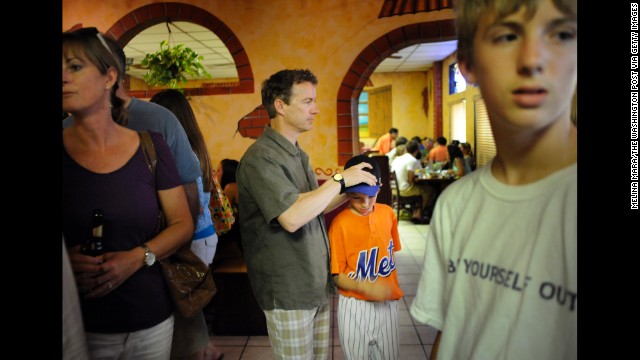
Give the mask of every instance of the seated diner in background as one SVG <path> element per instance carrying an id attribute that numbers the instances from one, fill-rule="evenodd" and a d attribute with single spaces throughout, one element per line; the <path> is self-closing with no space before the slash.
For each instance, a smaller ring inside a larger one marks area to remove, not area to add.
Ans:
<path id="1" fill-rule="evenodd" d="M 389 164 L 391 164 L 395 158 L 405 153 L 406 147 L 407 142 L 408 144 L 408 139 L 402 136 L 397 138 L 395 145 L 395 147 L 389 151 L 386 155 L 389 159 Z"/>
<path id="2" fill-rule="evenodd" d="M 470 143 L 466 142 L 459 144 L 459 147 L 463 154 L 464 159 L 465 163 L 465 167 L 466 169 L 467 165 L 470 170 L 469 172 L 474 171 L 476 168 L 475 156 L 471 148 L 471 147 Z"/>
<path id="3" fill-rule="evenodd" d="M 462 153 L 458 146 L 453 144 L 446 146 L 449 153 L 449 169 L 453 172 L 454 176 L 459 177 L 463 176 L 471 172 L 471 169 L 467 167 Z"/>
<path id="4" fill-rule="evenodd" d="M 401 196 L 422 196 L 422 202 L 421 206 L 415 209 L 412 215 L 412 222 L 415 224 L 426 224 L 429 220 L 424 217 L 423 209 L 427 207 L 434 193 L 434 189 L 427 185 L 423 185 L 417 184 L 416 179 L 415 172 L 422 169 L 421 163 L 416 157 L 419 152 L 419 144 L 415 141 L 410 141 L 406 146 L 406 153 L 396 158 L 391 166 L 391 171 L 395 172 Z"/>
<path id="5" fill-rule="evenodd" d="M 424 148 L 422 149 L 421 150 L 421 161 L 424 167 L 425 165 L 426 167 L 428 160 L 429 162 L 429 154 L 432 149 L 433 149 L 434 145 L 434 140 L 430 138 L 426 137 L 424 137 L 421 142 Z"/>
<path id="6" fill-rule="evenodd" d="M 438 137 L 434 146 L 429 153 L 429 161 L 436 162 L 449 162 L 449 156 L 448 151 L 446 146 L 447 140 L 444 136 Z"/>

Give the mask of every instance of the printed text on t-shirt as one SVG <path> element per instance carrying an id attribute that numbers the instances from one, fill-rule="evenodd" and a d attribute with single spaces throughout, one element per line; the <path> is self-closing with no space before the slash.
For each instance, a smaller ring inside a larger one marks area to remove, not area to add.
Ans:
<path id="1" fill-rule="evenodd" d="M 347 276 L 358 281 L 368 280 L 372 282 L 376 280 L 378 276 L 386 277 L 389 276 L 396 267 L 395 260 L 393 256 L 393 240 L 389 240 L 388 255 L 381 258 L 378 263 L 378 256 L 379 248 L 375 247 L 371 248 L 369 256 L 367 257 L 368 250 L 360 250 L 358 258 L 355 272 L 350 272 Z"/>
<path id="2" fill-rule="evenodd" d="M 450 259 L 447 270 L 449 274 L 457 272 L 461 265 L 465 274 L 495 283 L 522 293 L 533 279 L 530 275 L 523 276 L 519 272 L 501 267 L 496 265 L 475 260 L 463 258 L 455 260 Z M 557 284 L 550 281 L 542 281 L 538 287 L 538 292 L 541 298 L 545 300 L 555 300 L 559 305 L 567 307 L 569 311 L 574 311 L 577 306 L 577 292 L 567 288 L 561 284 Z"/>

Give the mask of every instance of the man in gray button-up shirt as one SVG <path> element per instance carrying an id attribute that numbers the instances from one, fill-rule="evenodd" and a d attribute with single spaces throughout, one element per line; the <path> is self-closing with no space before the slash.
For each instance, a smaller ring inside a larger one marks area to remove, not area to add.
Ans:
<path id="1" fill-rule="evenodd" d="M 241 239 L 247 263 L 248 274 L 255 296 L 267 319 L 267 327 L 275 359 L 291 356 L 302 359 L 325 358 L 328 354 L 330 314 L 328 302 L 328 289 L 333 286 L 330 279 L 329 256 L 329 244 L 326 232 L 323 213 L 334 209 L 346 200 L 345 195 L 340 195 L 343 187 L 365 182 L 371 185 L 376 183 L 375 177 L 361 168 L 371 166 L 363 163 L 350 168 L 319 187 L 307 155 L 297 144 L 298 135 L 310 130 L 319 111 L 316 101 L 317 78 L 308 70 L 282 70 L 272 76 L 262 84 L 262 100 L 271 120 L 263 133 L 242 157 L 237 172 Z"/>

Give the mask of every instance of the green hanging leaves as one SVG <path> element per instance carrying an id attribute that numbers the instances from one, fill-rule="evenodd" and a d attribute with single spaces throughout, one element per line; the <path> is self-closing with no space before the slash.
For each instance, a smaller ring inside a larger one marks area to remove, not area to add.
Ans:
<path id="1" fill-rule="evenodd" d="M 202 64 L 203 56 L 198 55 L 195 51 L 181 44 L 170 47 L 168 41 L 164 40 L 160 43 L 160 50 L 154 53 L 147 54 L 140 64 L 148 68 L 144 76 L 145 82 L 150 86 L 168 86 L 172 88 L 180 88 L 179 83 L 186 83 L 187 79 L 186 75 L 197 77 L 202 77 L 211 78 L 211 76 L 206 70 Z"/>

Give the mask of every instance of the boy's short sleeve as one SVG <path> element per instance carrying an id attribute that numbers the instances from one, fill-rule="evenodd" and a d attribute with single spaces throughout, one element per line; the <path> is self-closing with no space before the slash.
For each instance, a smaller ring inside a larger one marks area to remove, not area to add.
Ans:
<path id="1" fill-rule="evenodd" d="M 442 331 L 444 320 L 444 312 L 443 303 L 446 273 L 448 265 L 441 248 L 441 243 L 438 236 L 438 225 L 432 221 L 427 239 L 422 273 L 415 298 L 410 309 L 410 314 L 417 320 L 422 323 L 427 324 Z"/>

